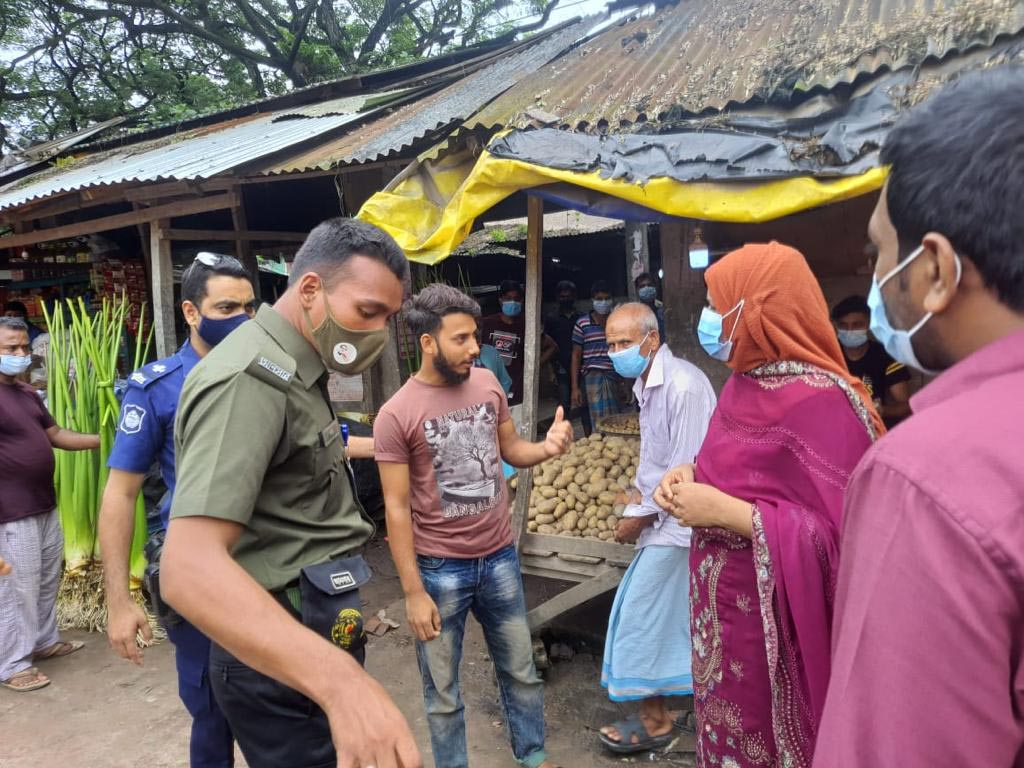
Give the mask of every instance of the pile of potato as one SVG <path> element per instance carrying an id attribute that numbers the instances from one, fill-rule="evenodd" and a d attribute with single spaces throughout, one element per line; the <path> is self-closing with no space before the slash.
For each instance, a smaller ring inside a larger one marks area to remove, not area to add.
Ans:
<path id="1" fill-rule="evenodd" d="M 569 453 L 544 462 L 535 469 L 528 515 L 528 532 L 613 540 L 615 526 L 625 505 L 626 492 L 632 487 L 639 459 L 639 440 L 620 437 L 607 437 L 596 433 L 576 442 Z"/>

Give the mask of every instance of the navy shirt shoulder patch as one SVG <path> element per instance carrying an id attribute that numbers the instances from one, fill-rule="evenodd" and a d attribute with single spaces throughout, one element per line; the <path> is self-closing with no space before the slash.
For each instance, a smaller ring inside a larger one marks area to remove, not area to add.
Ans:
<path id="1" fill-rule="evenodd" d="M 180 369 L 183 363 L 177 354 L 149 364 L 132 373 L 129 377 L 129 386 L 147 388 L 169 374 Z"/>

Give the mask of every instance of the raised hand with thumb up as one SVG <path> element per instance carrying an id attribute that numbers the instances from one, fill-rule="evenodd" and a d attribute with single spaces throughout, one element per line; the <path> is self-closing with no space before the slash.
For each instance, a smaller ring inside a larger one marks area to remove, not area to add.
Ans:
<path id="1" fill-rule="evenodd" d="M 556 411 L 554 420 L 547 433 L 544 443 L 545 454 L 551 457 L 567 453 L 573 441 L 573 431 L 572 422 L 565 420 L 563 408 L 559 406 Z"/>

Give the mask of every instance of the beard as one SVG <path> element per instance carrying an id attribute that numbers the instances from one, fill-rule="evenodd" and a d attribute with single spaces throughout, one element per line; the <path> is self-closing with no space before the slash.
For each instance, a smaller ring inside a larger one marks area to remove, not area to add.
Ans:
<path id="1" fill-rule="evenodd" d="M 472 368 L 465 373 L 459 373 L 445 356 L 439 349 L 439 354 L 434 357 L 433 364 L 437 373 L 441 375 L 447 385 L 452 386 L 458 385 L 466 381 L 470 377 Z"/>

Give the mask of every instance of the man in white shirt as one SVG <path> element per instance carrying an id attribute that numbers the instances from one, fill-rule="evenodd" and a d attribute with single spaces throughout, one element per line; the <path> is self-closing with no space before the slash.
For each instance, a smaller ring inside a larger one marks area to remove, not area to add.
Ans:
<path id="1" fill-rule="evenodd" d="M 633 391 L 640 406 L 641 454 L 633 494 L 615 531 L 619 542 L 636 542 L 637 554 L 619 586 L 609 620 L 601 682 L 613 701 L 641 701 L 640 715 L 601 729 L 600 738 L 608 749 L 619 754 L 659 749 L 671 742 L 673 723 L 665 698 L 692 694 L 691 641 L 689 614 L 689 559 L 690 529 L 681 526 L 655 503 L 652 497 L 665 473 L 678 463 L 693 463 L 705 436 L 717 398 L 706 375 L 694 365 L 675 356 L 661 343 L 656 315 L 646 304 L 630 303 L 619 306 L 608 319 L 606 329 L 609 353 L 618 374 L 635 380 Z"/>

